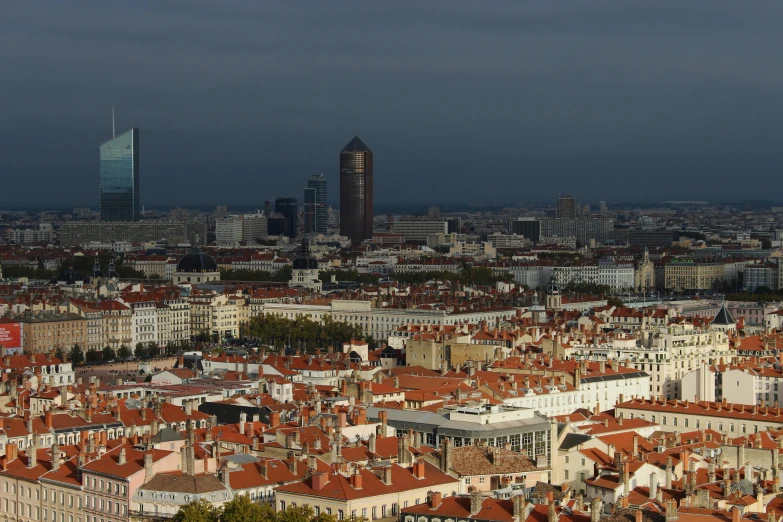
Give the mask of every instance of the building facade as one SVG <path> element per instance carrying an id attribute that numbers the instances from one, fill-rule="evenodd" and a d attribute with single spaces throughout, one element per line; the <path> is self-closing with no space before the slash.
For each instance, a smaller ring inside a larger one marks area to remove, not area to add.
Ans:
<path id="1" fill-rule="evenodd" d="M 275 199 L 275 212 L 281 215 L 284 219 L 283 234 L 291 238 L 296 238 L 298 231 L 298 203 L 296 198 L 286 197 L 280 197 Z"/>
<path id="2" fill-rule="evenodd" d="M 132 128 L 99 145 L 99 161 L 100 213 L 102 221 L 137 221 L 140 217 L 139 186 L 139 128 Z"/>
<path id="3" fill-rule="evenodd" d="M 359 245 L 363 241 L 372 237 L 373 227 L 373 152 L 358 137 L 354 137 L 342 150 L 340 154 L 340 234 L 349 238 L 354 245 Z"/>
<path id="4" fill-rule="evenodd" d="M 327 201 L 327 178 L 322 174 L 316 174 L 309 178 L 307 184 L 307 189 L 311 189 L 315 192 L 313 194 L 314 214 L 314 223 L 313 232 L 319 234 L 327 234 L 328 230 L 328 225 L 327 218 L 328 214 Z"/>
<path id="5" fill-rule="evenodd" d="M 87 246 L 91 243 L 110 243 L 125 242 L 134 243 L 153 242 L 165 239 L 170 244 L 188 243 L 192 245 L 206 245 L 207 237 L 206 221 L 161 221 L 145 220 L 140 222 L 119 221 L 115 222 L 64 222 L 59 229 L 59 241 L 61 246 Z"/>

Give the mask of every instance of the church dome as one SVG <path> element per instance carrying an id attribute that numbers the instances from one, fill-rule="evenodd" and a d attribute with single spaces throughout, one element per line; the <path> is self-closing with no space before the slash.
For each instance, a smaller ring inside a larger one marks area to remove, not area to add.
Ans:
<path id="1" fill-rule="evenodd" d="M 547 295 L 559 295 L 561 292 L 560 287 L 554 283 L 550 283 L 547 288 L 546 291 Z"/>
<path id="2" fill-rule="evenodd" d="M 65 270 L 60 273 L 57 278 L 57 282 L 62 283 L 69 285 L 73 285 L 80 281 L 85 281 L 85 280 L 81 273 L 77 271 L 71 266 Z"/>
<path id="3" fill-rule="evenodd" d="M 217 272 L 218 268 L 216 261 L 209 255 L 198 250 L 194 250 L 181 258 L 177 265 L 177 272 L 192 273 Z"/>
<path id="4" fill-rule="evenodd" d="M 309 270 L 318 269 L 318 261 L 311 255 L 309 248 L 306 238 L 305 238 L 302 243 L 297 256 L 293 262 L 293 270 Z"/>

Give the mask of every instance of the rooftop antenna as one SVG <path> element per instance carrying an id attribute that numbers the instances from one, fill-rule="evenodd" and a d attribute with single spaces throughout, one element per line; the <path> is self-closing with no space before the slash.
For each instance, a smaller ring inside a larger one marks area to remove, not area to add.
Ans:
<path id="1" fill-rule="evenodd" d="M 116 136 L 115 131 L 115 115 L 114 106 L 112 106 L 112 134 L 113 140 Z"/>

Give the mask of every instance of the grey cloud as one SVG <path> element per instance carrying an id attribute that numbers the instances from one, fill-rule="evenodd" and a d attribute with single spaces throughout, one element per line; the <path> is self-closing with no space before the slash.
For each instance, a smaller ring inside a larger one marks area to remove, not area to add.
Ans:
<path id="1" fill-rule="evenodd" d="M 508 202 L 549 200 L 565 189 L 585 199 L 723 198 L 737 195 L 768 198 L 767 187 L 779 170 L 778 145 L 783 111 L 778 100 L 783 72 L 777 65 L 783 46 L 778 35 L 783 7 L 777 2 L 740 3 L 717 0 L 645 2 L 564 0 L 560 1 L 304 2 L 269 1 L 93 2 L 15 2 L 0 7 L 0 70 L 11 72 L 0 83 L 0 129 L 8 181 L 0 206 L 19 202 L 49 204 L 95 204 L 97 144 L 108 136 L 110 105 L 118 107 L 118 125 L 141 127 L 142 196 L 145 203 L 257 203 L 277 195 L 300 195 L 306 177 L 318 171 L 331 177 L 331 199 L 337 199 L 337 151 L 356 133 L 376 151 L 377 200 Z M 644 183 L 645 191 L 628 190 Z"/>

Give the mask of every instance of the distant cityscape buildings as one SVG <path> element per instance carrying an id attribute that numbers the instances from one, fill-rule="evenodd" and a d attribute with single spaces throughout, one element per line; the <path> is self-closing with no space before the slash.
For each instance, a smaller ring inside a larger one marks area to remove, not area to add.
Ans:
<path id="1" fill-rule="evenodd" d="M 359 245 L 363 240 L 372 238 L 373 226 L 373 154 L 369 147 L 361 141 L 358 137 L 354 137 L 342 150 L 340 154 L 340 234 L 349 238 L 354 245 Z"/>
<path id="2" fill-rule="evenodd" d="M 99 145 L 99 201 L 100 217 L 102 221 L 137 221 L 140 217 L 139 186 L 139 128 L 132 128 Z"/>
<path id="3" fill-rule="evenodd" d="M 283 217 L 283 228 L 280 235 L 285 235 L 291 238 L 296 238 L 298 230 L 298 202 L 296 198 L 288 197 L 280 197 L 275 199 L 275 212 Z"/>
<path id="4" fill-rule="evenodd" d="M 559 219 L 575 219 L 577 216 L 577 205 L 576 198 L 564 195 L 559 197 L 557 203 L 557 208 L 556 217 Z"/>
<path id="5" fill-rule="evenodd" d="M 303 229 L 305 234 L 315 233 L 316 229 L 316 189 L 312 188 L 304 188 L 304 195 L 303 218 Z"/>

